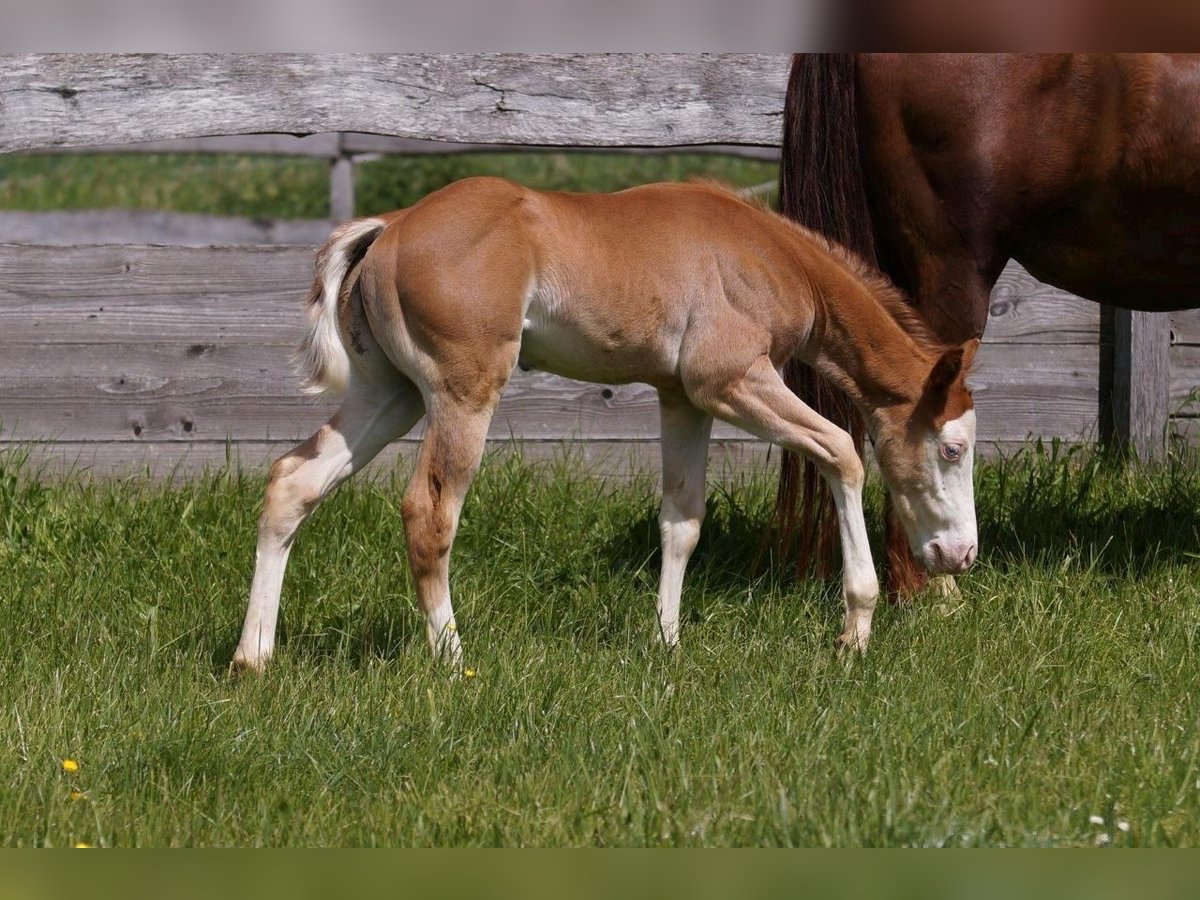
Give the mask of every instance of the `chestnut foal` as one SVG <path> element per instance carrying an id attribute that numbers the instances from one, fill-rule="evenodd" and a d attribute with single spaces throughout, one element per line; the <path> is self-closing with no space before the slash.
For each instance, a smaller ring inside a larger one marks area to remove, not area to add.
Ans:
<path id="1" fill-rule="evenodd" d="M 475 178 L 454 183 L 402 211 L 339 226 L 318 255 L 302 361 L 310 391 L 344 390 L 342 407 L 312 437 L 274 463 L 266 489 L 250 601 L 234 665 L 261 670 L 272 653 L 285 564 L 296 530 L 320 500 L 428 414 L 428 428 L 401 507 L 410 565 L 433 652 L 458 667 L 462 651 L 449 591 L 449 558 L 461 507 L 482 455 L 489 422 L 517 362 L 577 379 L 606 383 L 646 382 L 659 390 L 662 434 L 662 574 L 658 601 L 659 639 L 668 646 L 678 643 L 681 583 L 704 517 L 707 449 L 713 416 L 813 459 L 834 491 L 843 557 L 844 645 L 865 651 L 879 589 L 862 510 L 863 467 L 848 434 L 812 411 L 786 387 L 778 371 L 795 354 L 850 394 L 867 421 L 879 464 L 916 555 L 934 572 L 964 572 L 977 554 L 972 469 L 975 428 L 972 398 L 963 381 L 979 341 L 948 348 L 937 343 L 890 284 L 838 246 L 713 184 L 657 184 L 611 194 L 586 195 L 535 191 L 501 179 Z"/>

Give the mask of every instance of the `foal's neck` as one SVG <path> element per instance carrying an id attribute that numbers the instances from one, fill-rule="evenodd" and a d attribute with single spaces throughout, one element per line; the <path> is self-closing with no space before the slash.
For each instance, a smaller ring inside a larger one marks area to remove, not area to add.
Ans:
<path id="1" fill-rule="evenodd" d="M 890 302 L 884 294 L 893 290 L 882 279 L 877 283 L 841 266 L 825 268 L 813 282 L 819 298 L 815 304 L 816 316 L 806 360 L 823 376 L 844 391 L 867 420 L 873 431 L 877 416 L 889 407 L 918 400 L 937 356 L 929 335 L 909 333 L 918 329 L 917 324 L 903 325 L 889 309 L 887 304 L 904 302 L 897 295 Z"/>

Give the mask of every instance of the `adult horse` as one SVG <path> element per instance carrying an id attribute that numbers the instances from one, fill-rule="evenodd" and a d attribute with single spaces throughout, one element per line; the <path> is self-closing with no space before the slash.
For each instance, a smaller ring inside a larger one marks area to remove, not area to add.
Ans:
<path id="1" fill-rule="evenodd" d="M 1161 311 L 1200 307 L 1200 58 L 1162 55 L 900 55 L 800 54 L 794 57 L 787 91 L 780 200 L 783 213 L 849 247 L 881 268 L 907 295 L 941 340 L 954 343 L 984 332 L 991 290 L 1007 261 L 1014 258 L 1039 279 L 1101 303 L 1137 310 Z M 785 454 L 777 508 L 786 534 L 799 528 L 805 557 L 828 560 L 832 541 L 828 506 L 810 466 L 801 479 L 798 458 Z M 787 384 L 823 415 L 855 433 L 861 447 L 862 428 L 849 404 L 801 363 L 788 369 Z M 893 595 L 914 592 L 926 579 L 888 516 L 888 575 Z"/>

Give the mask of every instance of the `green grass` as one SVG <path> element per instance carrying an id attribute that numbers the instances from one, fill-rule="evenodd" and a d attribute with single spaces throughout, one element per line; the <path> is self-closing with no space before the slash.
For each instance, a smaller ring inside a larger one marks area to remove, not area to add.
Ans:
<path id="1" fill-rule="evenodd" d="M 282 157 L 188 154 L 100 154 L 92 155 L 0 155 L 0 209 L 46 210 L 97 208 L 138 208 L 237 216 L 316 218 L 328 216 L 329 184 L 328 164 L 322 160 Z M 774 163 L 704 154 L 638 155 L 595 153 L 540 153 L 491 153 L 390 157 L 358 166 L 356 193 L 358 214 L 368 215 L 410 205 L 428 193 L 465 176 L 487 174 L 509 177 L 531 187 L 560 190 L 609 191 L 644 183 L 707 176 L 741 186 L 759 185 L 778 176 Z"/>
<path id="2" fill-rule="evenodd" d="M 109 208 L 138 208 L 219 215 L 315 218 L 328 216 L 329 172 L 325 161 L 300 158 L 201 154 L 100 154 L 92 155 L 0 155 L 0 209 L 39 210 Z"/>
<path id="3" fill-rule="evenodd" d="M 866 658 L 839 660 L 832 649 L 840 614 L 834 585 L 791 583 L 754 564 L 773 489 L 765 476 L 711 492 L 709 520 L 685 585 L 683 648 L 672 656 L 651 645 L 657 564 L 656 498 L 648 482 L 607 489 L 571 463 L 538 467 L 490 459 L 466 506 L 451 576 L 472 679 L 452 682 L 429 661 L 407 574 L 395 479 L 351 484 L 318 510 L 296 543 L 286 584 L 280 653 L 266 677 L 231 680 L 226 675 L 248 588 L 261 479 L 226 472 L 173 488 L 144 481 L 38 484 L 10 456 L 0 474 L 0 842 L 7 845 L 413 844 L 726 845 L 1092 845 L 1105 832 L 1116 845 L 1200 844 L 1200 666 L 1199 467 L 1194 460 L 1128 474 L 1095 456 L 1031 452 L 979 471 L 982 561 L 962 582 L 962 600 L 880 608 L 872 650 Z M 74 776 L 59 770 L 68 756 L 81 764 Z"/>

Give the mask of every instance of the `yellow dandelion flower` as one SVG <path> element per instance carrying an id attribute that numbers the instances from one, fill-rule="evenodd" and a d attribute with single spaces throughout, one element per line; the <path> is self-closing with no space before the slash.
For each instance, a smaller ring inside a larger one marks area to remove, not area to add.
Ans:
<path id="1" fill-rule="evenodd" d="M 451 633 L 456 632 L 457 628 L 455 622 L 451 621 L 446 626 L 446 630 Z"/>
<path id="2" fill-rule="evenodd" d="M 64 772 L 71 773 L 75 773 L 79 771 L 79 763 L 73 759 L 68 758 L 61 761 L 61 767 Z"/>
<path id="3" fill-rule="evenodd" d="M 476 670 L 469 668 L 463 669 L 463 676 L 468 679 L 475 678 L 477 674 Z"/>
<path id="4" fill-rule="evenodd" d="M 77 849 L 89 849 L 93 848 L 93 844 L 86 842 L 78 842 L 73 846 Z"/>
<path id="5" fill-rule="evenodd" d="M 88 795 L 87 792 L 75 789 L 74 789 L 69 792 L 68 796 L 71 801 L 78 801 L 87 799 Z"/>

